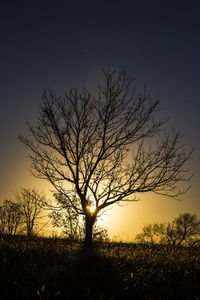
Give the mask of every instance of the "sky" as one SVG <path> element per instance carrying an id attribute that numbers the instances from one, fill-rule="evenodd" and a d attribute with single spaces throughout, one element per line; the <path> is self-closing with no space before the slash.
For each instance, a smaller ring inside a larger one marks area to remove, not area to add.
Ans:
<path id="1" fill-rule="evenodd" d="M 3 0 L 0 5 L 0 139 L 1 143 L 0 152 L 0 201 L 13 198 L 16 191 L 21 187 L 38 187 L 48 193 L 51 188 L 46 182 L 36 180 L 30 174 L 26 148 L 17 140 L 17 135 L 26 133 L 25 120 L 33 121 L 37 118 L 41 101 L 41 92 L 43 88 L 54 88 L 59 94 L 72 87 L 80 88 L 85 87 L 92 89 L 97 83 L 101 69 L 111 67 L 117 70 L 124 70 L 135 77 L 135 87 L 140 88 L 146 86 L 149 92 L 155 97 L 159 96 L 162 116 L 170 117 L 169 126 L 178 128 L 184 134 L 184 141 L 187 149 L 196 148 L 189 166 L 193 175 L 191 182 L 192 186 L 189 192 L 182 197 L 180 201 L 150 194 L 141 195 L 141 201 L 121 207 L 117 206 L 107 212 L 102 221 L 102 225 L 107 227 L 111 235 L 126 240 L 132 240 L 145 223 L 169 221 L 180 213 L 188 212 L 200 215 L 200 188 L 199 184 L 200 172 L 200 120 L 199 116 L 200 108 L 200 95 L 199 91 L 200 79 L 200 4 L 199 0 L 183 1 L 155 1 L 151 0 L 113 1 L 53 1 L 43 0 L 15 1 Z"/>

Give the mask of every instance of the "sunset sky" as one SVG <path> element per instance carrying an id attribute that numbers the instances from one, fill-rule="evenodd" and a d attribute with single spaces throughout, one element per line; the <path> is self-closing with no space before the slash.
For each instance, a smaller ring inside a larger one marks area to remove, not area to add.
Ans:
<path id="1" fill-rule="evenodd" d="M 85 87 L 92 89 L 97 85 L 100 72 L 102 68 L 112 67 L 117 70 L 124 70 L 135 77 L 135 86 L 141 88 L 145 85 L 150 93 L 155 97 L 159 96 L 162 116 L 170 117 L 169 126 L 179 128 L 184 135 L 184 141 L 187 149 L 196 148 L 189 166 L 194 175 L 191 181 L 192 186 L 189 192 L 178 201 L 172 199 L 151 194 L 140 195 L 141 201 L 122 207 L 116 207 L 107 211 L 101 224 L 108 227 L 110 234 L 126 240 L 131 240 L 141 229 L 144 224 L 152 222 L 161 222 L 168 221 L 183 212 L 200 213 L 200 87 L 200 4 L 199 0 L 183 1 L 153 1 L 149 0 L 127 1 L 52 1 L 43 0 L 15 1 L 3 0 L 0 5 L 0 136 L 1 143 L 0 152 L 0 201 L 7 199 L 13 199 L 13 193 L 22 186 L 35 187 L 48 193 L 51 188 L 45 181 L 37 180 L 30 175 L 27 151 L 17 138 L 18 134 L 26 133 L 25 119 L 33 121 L 37 118 L 41 99 L 40 95 L 43 88 L 54 88 L 59 94 L 72 87 L 80 88 Z"/>

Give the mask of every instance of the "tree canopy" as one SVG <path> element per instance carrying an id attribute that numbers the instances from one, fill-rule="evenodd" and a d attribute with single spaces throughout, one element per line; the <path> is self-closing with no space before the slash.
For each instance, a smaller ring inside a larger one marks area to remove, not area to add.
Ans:
<path id="1" fill-rule="evenodd" d="M 177 190 L 178 183 L 188 181 L 190 176 L 184 166 L 192 154 L 185 151 L 180 133 L 175 130 L 165 132 L 165 125 L 168 120 L 161 120 L 157 116 L 159 101 L 147 93 L 146 89 L 138 91 L 133 87 L 134 80 L 124 72 L 119 72 L 112 70 L 103 70 L 103 76 L 104 80 L 97 93 L 93 94 L 87 90 L 78 91 L 77 89 L 71 89 L 61 97 L 52 89 L 43 91 L 39 117 L 36 126 L 27 122 L 28 135 L 19 137 L 21 141 L 29 148 L 30 152 L 29 156 L 32 163 L 31 168 L 33 175 L 39 178 L 46 179 L 53 185 L 55 189 L 65 197 L 66 204 L 71 206 L 75 211 L 85 216 L 86 228 L 86 243 L 92 243 L 92 228 L 99 212 L 112 204 L 128 201 L 135 201 L 138 193 L 151 192 L 172 197 L 176 197 L 186 190 Z M 78 198 L 78 202 L 73 200 Z"/>

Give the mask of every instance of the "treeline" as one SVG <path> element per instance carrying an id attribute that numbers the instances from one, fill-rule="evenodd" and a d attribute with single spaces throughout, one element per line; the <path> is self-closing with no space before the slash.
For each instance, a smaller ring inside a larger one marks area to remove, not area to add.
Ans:
<path id="1" fill-rule="evenodd" d="M 149 243 L 153 245 L 158 243 L 161 244 L 168 244 L 173 246 L 178 247 L 182 245 L 188 246 L 192 246 L 200 244 L 200 219 L 197 215 L 188 213 L 181 214 L 170 222 L 166 223 L 160 223 L 148 224 L 144 226 L 141 233 L 136 236 L 136 241 L 140 243 Z"/>

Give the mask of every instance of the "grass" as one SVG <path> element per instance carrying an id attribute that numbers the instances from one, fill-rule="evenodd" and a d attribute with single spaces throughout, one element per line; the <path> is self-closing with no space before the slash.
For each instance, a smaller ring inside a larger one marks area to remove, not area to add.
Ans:
<path id="1" fill-rule="evenodd" d="M 84 248 L 81 243 L 75 242 L 70 242 L 64 239 L 42 238 L 35 238 L 29 239 L 22 236 L 2 236 L 0 242 L 0 269 L 1 299 L 78 299 L 98 300 L 111 299 L 193 299 L 200 299 L 200 248 L 187 248 L 171 249 L 170 247 L 158 245 L 156 246 L 140 245 L 121 243 L 97 243 L 90 249 Z"/>

